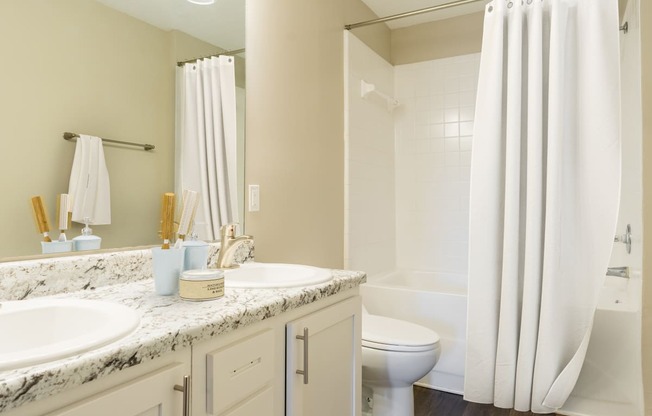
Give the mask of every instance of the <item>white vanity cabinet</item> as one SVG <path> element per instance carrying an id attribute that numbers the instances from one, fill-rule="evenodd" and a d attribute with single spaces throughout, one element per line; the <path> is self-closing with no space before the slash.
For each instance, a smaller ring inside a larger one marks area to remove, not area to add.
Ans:
<path id="1" fill-rule="evenodd" d="M 193 347 L 193 416 L 360 416 L 359 390 L 361 365 L 360 356 L 360 318 L 361 302 L 357 289 L 326 298 L 234 332 L 197 345 Z M 304 350 L 308 355 L 308 384 L 303 384 L 304 376 L 295 372 L 304 370 Z M 295 335 L 303 336 L 303 328 L 308 328 L 308 349 Z"/>
<path id="2" fill-rule="evenodd" d="M 38 415 L 61 416 L 183 416 L 184 392 L 175 390 L 176 385 L 181 390 L 184 383 L 184 376 L 191 376 L 191 354 L 190 347 L 126 369 L 49 398 L 30 403 L 6 412 L 2 412 L 3 416 L 34 416 Z"/>
<path id="3" fill-rule="evenodd" d="M 354 288 L 313 302 L 202 342 L 126 369 L 48 398 L 24 405 L 2 414 L 8 416 L 191 416 L 360 416 L 359 393 L 361 364 L 360 357 L 360 326 L 361 304 L 358 289 Z M 189 412 L 184 409 L 184 393 L 174 389 L 183 390 L 184 376 L 190 376 Z M 304 377 L 296 372 L 304 369 L 304 353 L 308 354 L 308 384 L 303 384 Z M 303 328 L 308 328 L 308 345 L 295 337 L 303 335 Z"/>

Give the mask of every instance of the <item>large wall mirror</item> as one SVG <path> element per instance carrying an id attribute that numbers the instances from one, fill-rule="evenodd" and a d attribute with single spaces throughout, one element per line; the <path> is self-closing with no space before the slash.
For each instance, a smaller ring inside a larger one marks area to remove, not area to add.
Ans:
<path id="1" fill-rule="evenodd" d="M 102 237 L 102 249 L 158 244 L 161 193 L 175 191 L 175 154 L 176 118 L 175 101 L 177 62 L 223 52 L 243 49 L 245 44 L 245 2 L 241 0 L 221 0 L 209 5 L 200 5 L 184 0 L 3 0 L 0 4 L 0 50 L 4 58 L 0 79 L 0 227 L 0 260 L 41 254 L 41 238 L 35 225 L 30 203 L 31 196 L 41 195 L 45 204 L 54 238 L 59 234 L 55 224 L 56 195 L 67 192 L 76 143 L 62 139 L 65 131 L 118 140 L 153 144 L 156 150 L 146 151 L 137 147 L 105 143 L 103 148 L 110 179 L 112 220 L 110 225 L 94 225 L 94 233 Z M 243 201 L 245 52 L 235 54 L 238 138 L 239 202 Z M 81 225 L 73 223 L 73 228 L 67 232 L 68 239 L 80 234 Z"/>

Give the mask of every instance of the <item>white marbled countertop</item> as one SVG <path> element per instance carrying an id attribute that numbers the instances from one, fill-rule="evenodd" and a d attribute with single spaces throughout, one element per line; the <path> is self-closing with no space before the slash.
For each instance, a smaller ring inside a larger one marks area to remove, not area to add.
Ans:
<path id="1" fill-rule="evenodd" d="M 139 327 L 131 334 L 113 343 L 95 350 L 52 362 L 18 369 L 0 372 L 0 412 L 15 408 L 27 403 L 47 397 L 174 351 L 274 316 L 312 302 L 358 286 L 365 281 L 365 274 L 360 272 L 333 270 L 334 279 L 326 283 L 304 287 L 281 289 L 227 289 L 224 297 L 217 300 L 202 302 L 183 301 L 177 296 L 164 297 L 155 295 L 151 278 L 51 296 L 58 298 L 98 299 L 116 302 L 136 309 L 142 316 Z"/>

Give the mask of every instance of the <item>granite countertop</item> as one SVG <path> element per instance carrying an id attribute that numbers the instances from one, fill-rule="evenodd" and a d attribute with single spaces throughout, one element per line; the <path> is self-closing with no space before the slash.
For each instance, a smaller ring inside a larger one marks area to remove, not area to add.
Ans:
<path id="1" fill-rule="evenodd" d="M 365 274 L 360 272 L 333 270 L 334 279 L 326 283 L 311 286 L 281 289 L 240 289 L 226 288 L 225 296 L 217 300 L 202 302 L 184 301 L 177 296 L 164 297 L 155 295 L 152 280 L 148 279 L 99 287 L 93 290 L 84 290 L 51 296 L 55 298 L 95 299 L 116 302 L 133 308 L 142 314 L 140 326 L 131 334 L 104 347 L 64 359 L 18 369 L 0 372 L 0 412 L 15 408 L 27 403 L 47 397 L 174 351 L 268 318 L 358 286 L 365 281 Z"/>

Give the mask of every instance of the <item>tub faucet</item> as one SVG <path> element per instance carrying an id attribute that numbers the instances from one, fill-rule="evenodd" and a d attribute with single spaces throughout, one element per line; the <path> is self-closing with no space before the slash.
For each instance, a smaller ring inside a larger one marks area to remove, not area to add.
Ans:
<path id="1" fill-rule="evenodd" d="M 629 278 L 629 267 L 609 267 L 607 271 L 607 276 L 612 276 L 625 278 Z"/>
<path id="2" fill-rule="evenodd" d="M 236 228 L 236 224 L 228 224 L 221 227 L 220 231 L 221 237 L 221 244 L 216 262 L 216 267 L 224 269 L 235 268 L 239 267 L 238 263 L 234 263 L 234 255 L 236 250 L 243 244 L 247 242 L 253 241 L 253 237 L 247 235 L 235 236 Z"/>

